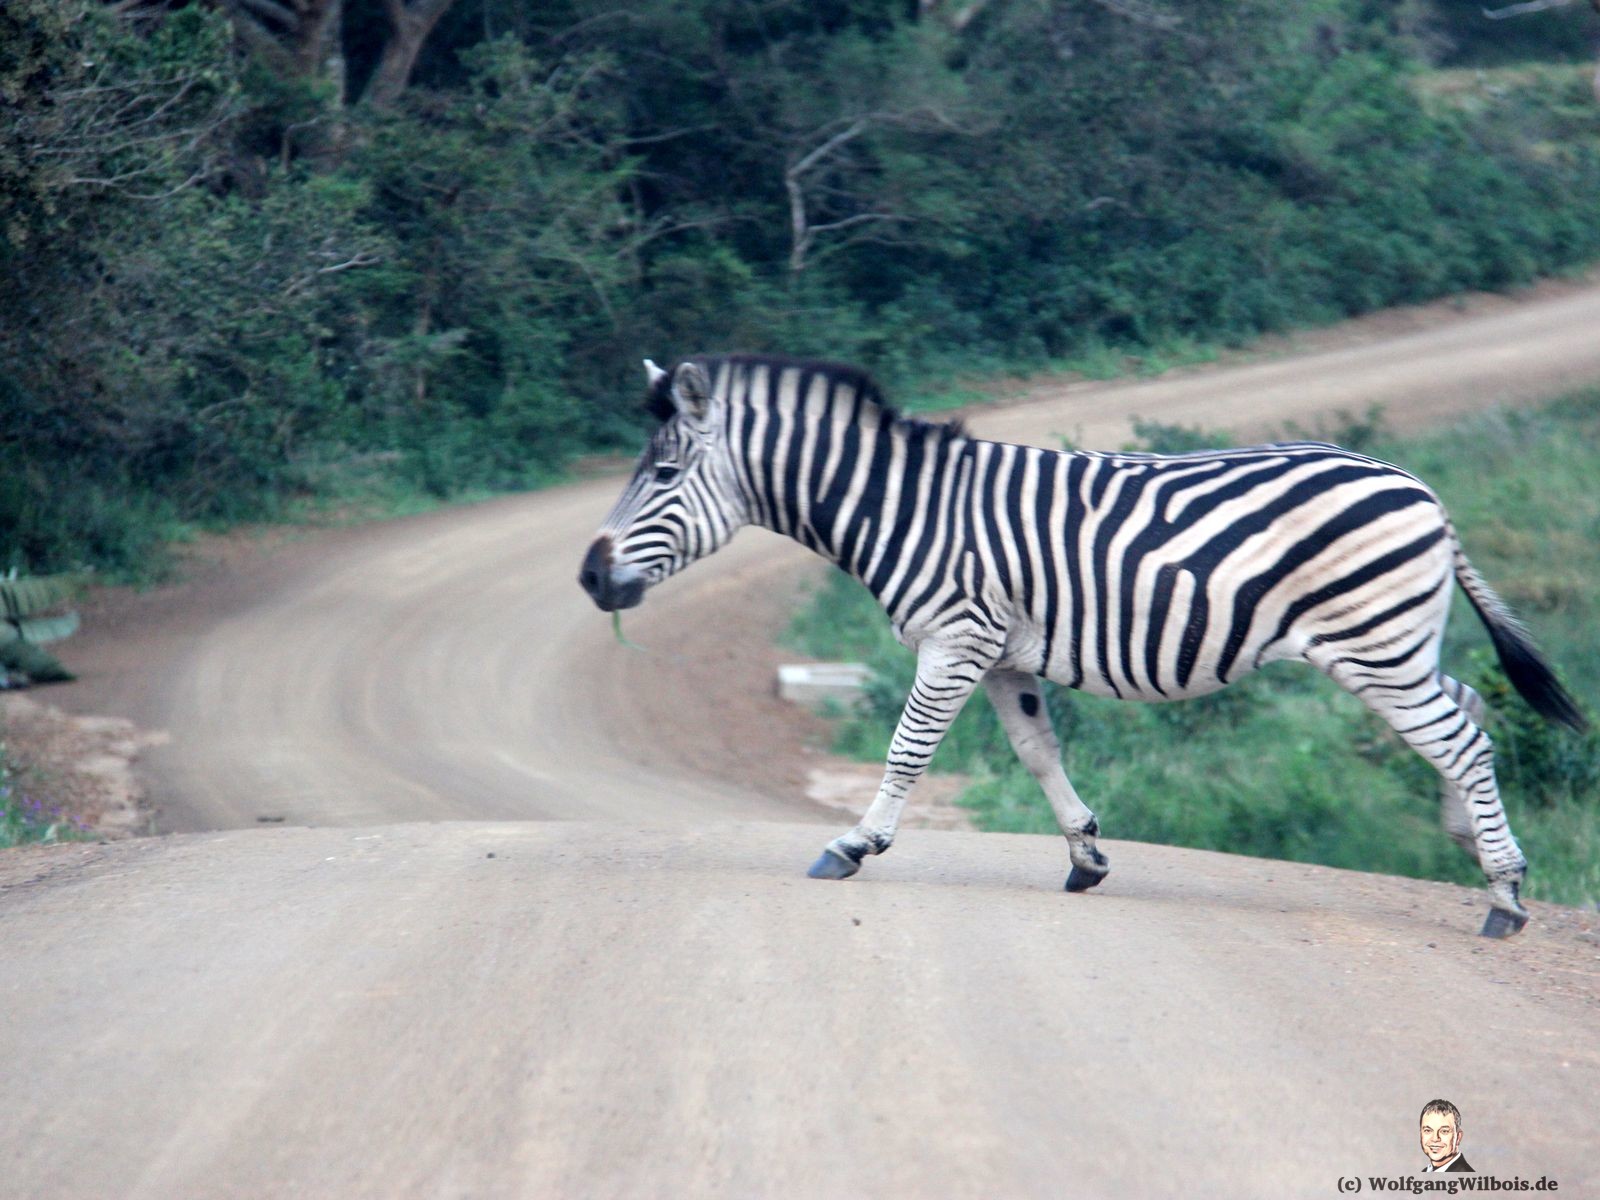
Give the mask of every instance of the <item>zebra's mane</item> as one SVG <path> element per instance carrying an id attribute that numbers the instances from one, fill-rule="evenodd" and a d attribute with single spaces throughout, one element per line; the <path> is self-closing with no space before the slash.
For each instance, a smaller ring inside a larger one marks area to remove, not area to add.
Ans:
<path id="1" fill-rule="evenodd" d="M 765 367 L 771 373 L 797 369 L 803 377 L 821 377 L 834 385 L 841 385 L 852 390 L 897 426 L 909 432 L 924 432 L 946 437 L 966 437 L 971 436 L 960 419 L 938 422 L 906 416 L 885 401 L 881 390 L 870 374 L 863 369 L 849 364 L 779 355 L 738 353 L 740 354 L 695 355 L 682 361 L 695 361 L 714 377 L 719 367 L 748 370 Z M 656 380 L 649 390 L 646 402 L 648 413 L 664 423 L 676 410 L 670 396 L 670 384 L 676 365 Z M 810 396 L 810 386 L 800 388 L 802 398 Z"/>

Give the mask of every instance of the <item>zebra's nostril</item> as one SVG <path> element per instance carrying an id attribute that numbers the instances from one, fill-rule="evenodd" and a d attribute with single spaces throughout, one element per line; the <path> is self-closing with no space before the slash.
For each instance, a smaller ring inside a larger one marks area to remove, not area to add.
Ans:
<path id="1" fill-rule="evenodd" d="M 578 580 L 580 585 L 590 597 L 599 600 L 606 587 L 606 576 L 610 566 L 610 544 L 608 539 L 600 538 L 591 545 L 581 565 Z"/>

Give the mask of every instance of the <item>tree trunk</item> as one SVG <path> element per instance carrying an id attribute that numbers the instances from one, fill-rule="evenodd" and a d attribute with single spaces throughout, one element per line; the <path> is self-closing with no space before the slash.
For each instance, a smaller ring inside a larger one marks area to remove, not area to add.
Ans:
<path id="1" fill-rule="evenodd" d="M 413 68 L 423 46 L 437 23 L 451 6 L 452 0 L 386 0 L 385 7 L 390 23 L 390 35 L 386 41 L 381 58 L 365 93 L 364 101 L 375 108 L 391 107 L 408 85 Z"/>

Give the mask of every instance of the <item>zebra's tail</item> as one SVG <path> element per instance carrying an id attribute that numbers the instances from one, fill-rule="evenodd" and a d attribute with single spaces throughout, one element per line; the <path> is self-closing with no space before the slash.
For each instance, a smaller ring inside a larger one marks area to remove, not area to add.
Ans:
<path id="1" fill-rule="evenodd" d="M 1525 626 L 1470 563 L 1456 538 L 1454 562 L 1455 577 L 1486 627 L 1507 677 L 1518 693 L 1543 717 L 1583 733 L 1590 724 L 1572 696 L 1562 686 Z"/>

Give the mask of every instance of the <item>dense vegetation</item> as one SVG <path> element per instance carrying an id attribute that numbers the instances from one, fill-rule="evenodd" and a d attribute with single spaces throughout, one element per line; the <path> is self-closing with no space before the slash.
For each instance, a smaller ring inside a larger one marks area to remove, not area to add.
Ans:
<path id="1" fill-rule="evenodd" d="M 1469 883 L 1480 881 L 1475 865 L 1439 831 L 1436 773 L 1353 698 L 1302 664 L 1276 664 L 1207 698 L 1162 706 L 1121 703 L 1047 686 L 1047 702 L 1063 742 L 1067 772 L 1108 835 Z M 1433 436 L 1402 441 L 1384 438 L 1368 419 L 1331 435 L 1419 474 L 1439 491 L 1476 566 L 1526 619 L 1586 711 L 1600 714 L 1600 502 L 1600 389 L 1534 413 L 1509 412 L 1482 417 Z M 1471 608 L 1458 597 L 1445 648 L 1446 669 L 1479 689 L 1495 714 L 1490 726 L 1505 805 L 1530 863 L 1528 895 L 1571 903 L 1600 904 L 1600 733 L 1582 736 L 1548 725 L 1509 688 Z M 869 759 L 882 758 L 913 675 L 913 656 L 895 643 L 869 592 L 838 571 L 795 621 L 794 640 L 805 651 L 823 658 L 855 657 L 872 664 L 877 678 L 861 710 L 841 724 L 839 749 Z M 972 774 L 964 800 L 983 829 L 1053 833 L 1053 817 L 1032 777 L 1017 763 L 992 710 L 981 693 L 968 706 L 935 758 L 935 768 Z M 1224 443 L 1198 431 L 1146 426 L 1143 447 L 1174 451 Z"/>
<path id="2" fill-rule="evenodd" d="M 267 515 L 301 499 L 518 487 L 546 478 L 574 453 L 633 441 L 639 358 L 707 349 L 779 349 L 861 361 L 906 391 L 941 386 L 951 372 L 1217 342 L 1471 287 L 1499 287 L 1600 256 L 1600 158 L 1582 48 L 1593 13 L 1580 6 L 1519 23 L 1517 46 L 1492 53 L 1475 4 L 1115 0 L 646 0 L 620 7 L 581 0 L 8 0 L 0 20 L 0 569 L 140 568 L 174 522 Z M 1513 57 L 1574 61 L 1467 95 L 1423 86 L 1431 66 Z"/>

